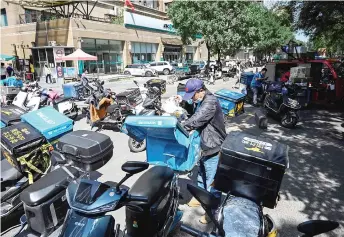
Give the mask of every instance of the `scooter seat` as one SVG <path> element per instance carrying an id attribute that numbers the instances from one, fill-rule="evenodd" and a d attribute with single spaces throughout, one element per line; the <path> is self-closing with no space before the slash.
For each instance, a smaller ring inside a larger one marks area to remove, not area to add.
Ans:
<path id="1" fill-rule="evenodd" d="M 142 175 L 137 180 L 129 191 L 130 195 L 146 197 L 148 200 L 148 202 L 135 202 L 135 204 L 140 204 L 140 206 L 151 206 L 155 202 L 164 194 L 164 192 L 174 177 L 174 173 L 172 169 L 168 167 L 164 166 L 154 166 Z"/>
<path id="2" fill-rule="evenodd" d="M 47 200 L 54 196 L 60 192 L 68 186 L 69 180 L 73 180 L 79 176 L 79 171 L 72 167 L 61 167 L 47 174 L 31 185 L 21 193 L 20 198 L 22 202 L 26 205 L 31 206 L 36 206 L 41 204 Z"/>
<path id="3" fill-rule="evenodd" d="M 21 179 L 23 176 L 18 170 L 9 163 L 6 159 L 2 159 L 1 162 L 1 183 L 11 181 L 9 182 Z"/>

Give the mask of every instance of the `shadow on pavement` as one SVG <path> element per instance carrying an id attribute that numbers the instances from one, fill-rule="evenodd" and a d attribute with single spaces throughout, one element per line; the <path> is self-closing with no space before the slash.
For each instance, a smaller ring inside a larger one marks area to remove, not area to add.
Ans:
<path id="1" fill-rule="evenodd" d="M 300 212 L 306 215 L 308 219 L 326 219 L 338 221 L 341 229 L 344 225 L 344 188 L 343 184 L 344 176 L 344 146 L 343 137 L 344 131 L 342 125 L 344 116 L 343 113 L 321 110 L 315 111 L 302 111 L 300 124 L 294 129 L 287 129 L 282 127 L 275 121 L 269 118 L 268 130 L 259 130 L 255 124 L 254 115 L 255 108 L 247 108 L 246 113 L 226 122 L 229 131 L 236 126 L 242 131 L 255 135 L 261 135 L 281 142 L 290 146 L 289 158 L 290 160 L 290 168 L 284 177 L 281 189 L 281 200 L 302 202 L 305 207 Z M 279 227 L 281 236 L 297 236 L 296 224 L 295 226 L 288 225 Z"/>

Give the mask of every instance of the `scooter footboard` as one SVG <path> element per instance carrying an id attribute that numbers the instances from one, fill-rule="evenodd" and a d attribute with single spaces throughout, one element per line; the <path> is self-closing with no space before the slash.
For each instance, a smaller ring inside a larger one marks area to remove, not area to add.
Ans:
<path id="1" fill-rule="evenodd" d="M 80 236 L 87 237 L 111 236 L 114 236 L 114 232 L 115 220 L 112 216 L 108 215 L 102 216 L 96 216 L 92 218 L 88 216 L 88 217 L 83 216 L 83 215 L 72 210 L 69 210 L 66 217 L 63 227 L 59 236 L 60 237 Z"/>

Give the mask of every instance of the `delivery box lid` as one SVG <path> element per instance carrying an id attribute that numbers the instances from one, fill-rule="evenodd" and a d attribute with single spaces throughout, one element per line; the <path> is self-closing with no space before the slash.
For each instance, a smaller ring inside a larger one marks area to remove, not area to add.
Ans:
<path id="1" fill-rule="evenodd" d="M 38 110 L 30 112 L 21 116 L 22 120 L 28 123 L 42 133 L 48 140 L 58 136 L 72 130 L 73 128 L 73 120 L 70 119 L 56 110 L 52 107 L 45 107 Z"/>

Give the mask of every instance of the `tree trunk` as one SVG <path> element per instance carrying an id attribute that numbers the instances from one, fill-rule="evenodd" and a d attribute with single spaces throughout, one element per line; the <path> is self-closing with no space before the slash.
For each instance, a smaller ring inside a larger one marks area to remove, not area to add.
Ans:
<path id="1" fill-rule="evenodd" d="M 218 62 L 220 62 L 221 58 L 221 53 L 220 49 L 217 50 L 218 58 Z"/>
<path id="2" fill-rule="evenodd" d="M 210 62 L 210 56 L 211 58 L 210 50 L 210 46 L 208 42 L 207 40 L 206 45 L 208 53 L 207 57 L 207 61 L 206 70 L 205 68 L 206 73 L 208 73 Z"/>

